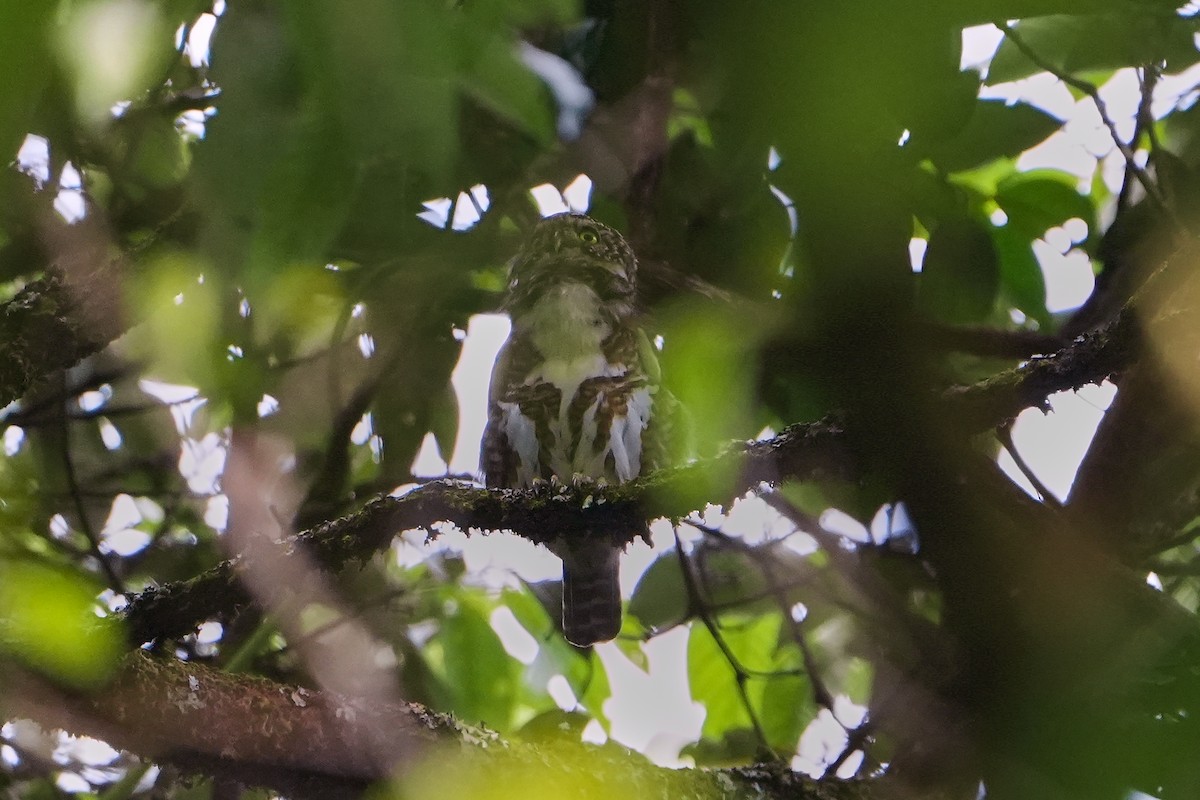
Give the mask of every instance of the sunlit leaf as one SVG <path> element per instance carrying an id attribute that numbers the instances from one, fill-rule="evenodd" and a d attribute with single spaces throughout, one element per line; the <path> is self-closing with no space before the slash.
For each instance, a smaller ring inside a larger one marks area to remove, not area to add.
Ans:
<path id="1" fill-rule="evenodd" d="M 140 99 L 141 94 L 162 77 L 166 67 L 177 55 L 173 46 L 172 29 L 157 3 L 140 0 L 96 0 L 69 5 L 66 23 L 60 28 L 59 57 L 73 78 L 76 105 L 81 117 L 97 127 L 111 117 L 113 106 L 119 102 Z"/>
<path id="2" fill-rule="evenodd" d="M 503 602 L 512 612 L 517 621 L 536 639 L 540 641 L 552 635 L 554 628 L 553 623 L 540 601 L 529 591 L 509 589 L 505 589 L 501 596 Z"/>
<path id="3" fill-rule="evenodd" d="M 756 701 L 761 712 L 760 722 L 771 746 L 783 752 L 793 751 L 800 735 L 815 714 L 811 684 L 806 675 L 783 675 L 778 677 L 760 680 L 755 687 Z"/>
<path id="4" fill-rule="evenodd" d="M 93 579 L 80 573 L 28 561 L 10 561 L 0 565 L 0 647 L 50 678 L 79 689 L 93 689 L 103 684 L 112 674 L 123 651 L 125 636 L 116 618 L 97 616 L 95 608 L 100 588 Z"/>
<path id="5" fill-rule="evenodd" d="M 500 729 L 506 728 L 512 716 L 516 677 L 516 664 L 506 651 L 484 614 L 470 602 L 462 602 L 456 612 L 443 618 L 438 638 L 444 653 L 444 669 L 446 684 L 450 691 L 453 710 L 465 721 L 482 722 Z"/>
<path id="6" fill-rule="evenodd" d="M 599 657 L 594 651 L 590 654 L 591 668 L 591 678 L 588 682 L 585 690 L 579 698 L 580 702 L 601 724 L 607 732 L 611 727 L 608 717 L 604 712 L 604 704 L 612 695 L 612 689 L 607 671 Z"/>
<path id="7" fill-rule="evenodd" d="M 734 729 L 752 727 L 751 715 L 740 696 L 735 668 L 706 625 L 694 623 L 691 628 L 688 647 L 688 678 L 692 699 L 705 705 L 706 714 L 702 729 L 702 737 L 718 740 Z M 744 669 L 767 670 L 772 668 L 779 642 L 781 618 L 777 613 L 769 613 L 745 624 L 723 627 L 718 630 L 722 640 Z"/>

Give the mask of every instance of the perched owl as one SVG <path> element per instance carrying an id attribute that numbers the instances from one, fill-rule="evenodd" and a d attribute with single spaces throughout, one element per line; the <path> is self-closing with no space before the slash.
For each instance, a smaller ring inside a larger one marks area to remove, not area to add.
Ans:
<path id="1" fill-rule="evenodd" d="M 635 305 L 636 258 L 626 240 L 616 231 L 581 214 L 560 214 L 540 221 L 509 266 L 508 290 L 504 307 L 512 319 L 512 331 L 493 371 L 482 457 L 486 481 L 489 487 L 522 488 L 553 477 L 568 483 L 577 476 L 614 483 L 624 482 L 665 464 L 667 411 L 673 402 L 659 386 L 655 355 L 639 325 Z M 622 624 L 618 574 L 620 550 L 604 537 L 570 540 L 560 536 L 549 547 L 563 562 L 563 626 L 566 639 L 581 647 L 614 638 Z"/>

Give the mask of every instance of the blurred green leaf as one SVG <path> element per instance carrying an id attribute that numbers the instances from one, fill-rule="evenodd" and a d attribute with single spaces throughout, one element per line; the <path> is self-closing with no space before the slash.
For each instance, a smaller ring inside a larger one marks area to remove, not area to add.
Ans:
<path id="1" fill-rule="evenodd" d="M 1196 19 L 1175 14 L 1110 13 L 1090 15 L 1049 15 L 1020 20 L 1014 28 L 1032 52 L 1061 74 L 1075 74 L 1086 71 L 1115 69 L 1165 62 L 1167 72 L 1178 72 L 1200 59 L 1193 40 L 1197 27 Z M 1006 36 L 989 65 L 986 83 L 990 85 L 1021 79 L 1042 70 Z"/>
<path id="2" fill-rule="evenodd" d="M 457 436 L 460 416 L 457 395 L 452 385 L 447 384 L 443 389 L 439 397 L 433 398 L 429 419 L 430 430 L 434 435 L 441 457 L 448 463 L 452 456 Z"/>
<path id="3" fill-rule="evenodd" d="M 652 630 L 664 628 L 678 623 L 686 619 L 688 612 L 687 596 L 677 554 L 673 550 L 660 556 L 648 567 L 639 580 L 629 601 L 627 613 L 638 618 L 644 626 Z"/>
<path id="4" fill-rule="evenodd" d="M 659 319 L 665 342 L 660 361 L 668 386 L 690 416 L 698 440 L 696 444 L 701 455 L 711 454 L 719 444 L 735 438 L 753 437 L 752 393 L 758 370 L 756 346 L 765 336 L 772 321 L 763 314 L 753 318 L 721 306 L 684 301 L 660 312 Z M 724 496 L 723 487 L 736 477 L 729 471 L 712 470 L 694 483 L 697 498 Z"/>
<path id="5" fill-rule="evenodd" d="M 178 184 L 186 177 L 191 163 L 191 150 L 187 142 L 172 122 L 162 117 L 155 116 L 147 119 L 136 131 L 130 158 L 130 169 L 139 182 L 151 189 L 161 189 Z"/>
<path id="6" fill-rule="evenodd" d="M 1032 250 L 1032 235 L 1015 227 L 1004 226 L 991 228 L 991 235 L 999 258 L 1002 295 L 1016 308 L 1045 327 L 1050 325 L 1050 316 L 1046 308 L 1046 291 L 1044 274 Z"/>
<path id="7" fill-rule="evenodd" d="M 874 683 L 875 669 L 869 661 L 856 657 L 846 658 L 846 666 L 841 675 L 840 689 L 847 695 L 852 702 L 862 705 L 866 705 L 870 699 L 872 687 Z"/>
<path id="8" fill-rule="evenodd" d="M 126 338 L 130 355 L 147 361 L 149 374 L 160 380 L 187 385 L 212 386 L 215 378 L 216 359 L 223 358 L 216 334 L 220 313 L 220 297 L 212 281 L 202 280 L 206 267 L 193 253 L 164 253 L 148 262 L 141 280 L 126 282 L 127 304 L 144 322 L 130 331 Z"/>
<path id="9" fill-rule="evenodd" d="M 534 594 L 527 589 L 520 590 L 506 589 L 501 594 L 502 601 L 512 612 L 517 621 L 539 642 L 551 636 L 554 630 L 554 625 L 545 608 Z"/>
<path id="10" fill-rule="evenodd" d="M 97 597 L 101 588 L 94 579 L 81 573 L 29 561 L 10 561 L 0 564 L 0 645 L 11 654 L 51 678 L 74 688 L 89 690 L 99 688 L 111 677 L 124 650 L 124 635 L 119 621 L 112 617 L 99 617 L 96 612 Z"/>
<path id="11" fill-rule="evenodd" d="M 928 149 L 928 155 L 939 169 L 950 172 L 968 169 L 998 158 L 1013 157 L 1041 142 L 1061 127 L 1062 121 L 1039 109 L 1024 103 L 1007 104 L 998 100 L 980 100 L 966 125 L 955 136 L 935 144 Z"/>
<path id="12" fill-rule="evenodd" d="M 516 692 L 517 663 L 508 655 L 481 608 L 468 601 L 459 604 L 455 612 L 442 619 L 437 639 L 443 649 L 443 667 L 446 688 L 451 692 L 450 707 L 463 721 L 480 721 L 504 731 L 511 722 Z"/>
<path id="13" fill-rule="evenodd" d="M 612 696 L 612 689 L 607 671 L 594 648 L 589 655 L 591 671 L 591 678 L 587 683 L 585 691 L 578 698 L 580 702 L 602 726 L 606 732 L 611 732 L 611 722 L 603 710 L 605 702 Z"/>
<path id="14" fill-rule="evenodd" d="M 458 99 L 455 92 L 459 66 L 469 57 L 471 42 L 463 36 L 457 13 L 443 4 L 422 2 L 395 3 L 384 0 L 356 0 L 352 4 L 290 3 L 282 5 L 293 30 L 298 53 L 316 109 L 346 136 L 344 157 L 352 163 L 385 155 L 402 156 L 412 174 L 433 185 L 449 176 L 457 150 Z"/>
<path id="15" fill-rule="evenodd" d="M 113 106 L 122 101 L 135 101 L 161 80 L 169 64 L 177 58 L 171 21 L 163 14 L 159 4 L 148 0 L 92 0 L 63 5 L 65 19 L 58 29 L 58 51 L 60 60 L 73 80 L 76 109 L 85 122 L 97 128 L 111 120 Z"/>
<path id="16" fill-rule="evenodd" d="M 255 297 L 258 282 L 273 281 L 282 271 L 298 263 L 320 266 L 327 259 L 329 246 L 337 235 L 350 208 L 356 177 L 354 166 L 345 159 L 345 146 L 339 133 L 324 118 L 316 117 L 301 125 L 268 176 L 260 202 L 259 223 L 251 240 L 249 277 L 252 282 L 246 289 Z"/>
<path id="17" fill-rule="evenodd" d="M 1000 182 L 996 191 L 995 200 L 1008 217 L 1007 226 L 1012 226 L 1035 238 L 1040 238 L 1051 228 L 1058 226 L 1073 218 L 1079 218 L 1088 225 L 1089 236 L 1096 234 L 1096 213 L 1090 197 L 1080 194 L 1075 187 L 1076 179 L 1068 174 L 1049 170 L 1038 170 L 1014 175 Z"/>
<path id="18" fill-rule="evenodd" d="M 41 89 L 51 76 L 47 37 L 49 25 L 55 14 L 56 4 L 51 2 L 0 2 L 0 74 L 5 78 L 0 83 L 0 151 L 6 164 L 13 158 L 26 134 L 35 130 L 34 114 L 40 97 Z"/>
<path id="19" fill-rule="evenodd" d="M 549 91 L 515 56 L 514 43 L 506 38 L 493 36 L 482 46 L 472 59 L 462 78 L 462 84 L 466 91 L 504 118 L 515 124 L 541 144 L 546 145 L 555 139 L 554 117 Z"/>
<path id="20" fill-rule="evenodd" d="M 920 306 L 928 313 L 941 320 L 952 323 L 981 322 L 991 314 L 1000 284 L 1000 266 L 997 251 L 987 228 L 975 219 L 963 217 L 944 221 L 932 234 L 926 252 L 919 285 Z"/>

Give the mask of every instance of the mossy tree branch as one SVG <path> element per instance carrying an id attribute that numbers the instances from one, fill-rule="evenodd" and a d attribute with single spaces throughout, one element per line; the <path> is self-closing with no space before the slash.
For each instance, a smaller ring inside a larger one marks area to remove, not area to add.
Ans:
<path id="1" fill-rule="evenodd" d="M 606 487 L 549 485 L 531 490 L 487 490 L 448 481 L 433 482 L 401 497 L 382 496 L 368 503 L 357 513 L 311 528 L 281 545 L 285 553 L 301 547 L 323 566 L 334 570 L 355 561 L 363 562 L 387 547 L 398 532 L 423 528 L 435 536 L 437 523 L 448 522 L 465 531 L 509 530 L 538 544 L 554 536 L 609 536 L 623 546 L 644 533 L 647 520 L 663 517 L 677 519 L 708 502 L 727 502 L 760 485 L 790 480 L 852 479 L 859 478 L 841 421 L 824 420 L 791 426 L 774 438 L 729 449 L 718 457 L 673 470 L 665 470 L 627 484 Z M 1125 367 L 1136 350 L 1136 332 L 1130 316 L 1126 314 L 1106 330 L 1079 339 L 1052 356 L 1038 359 L 974 385 L 949 389 L 941 397 L 948 416 L 969 432 L 983 432 L 1015 416 L 1024 407 L 1044 405 L 1049 394 L 1101 381 Z M 227 618 L 251 604 L 251 597 L 239 582 L 239 561 L 235 557 L 187 581 L 152 588 L 132 598 L 125 615 L 132 644 L 189 634 L 205 620 Z"/>
<path id="2" fill-rule="evenodd" d="M 688 797 L 723 800 L 752 797 L 851 800 L 881 796 L 879 781 L 818 782 L 781 768 L 758 767 L 723 770 L 673 770 L 655 766 L 616 745 L 596 747 L 558 739 L 507 740 L 485 727 L 468 725 L 416 703 L 364 703 L 327 693 L 134 651 L 126 657 L 109 687 L 88 697 L 71 693 L 26 673 L 14 674 L 8 711 L 72 733 L 97 737 L 156 762 L 174 765 L 186 773 L 200 773 L 252 785 L 269 787 L 295 798 L 359 797 L 370 783 L 395 778 L 405 797 L 453 796 L 480 781 L 504 780 L 515 796 L 556 793 L 574 797 Z M 453 760 L 453 773 L 445 772 L 446 759 Z"/>

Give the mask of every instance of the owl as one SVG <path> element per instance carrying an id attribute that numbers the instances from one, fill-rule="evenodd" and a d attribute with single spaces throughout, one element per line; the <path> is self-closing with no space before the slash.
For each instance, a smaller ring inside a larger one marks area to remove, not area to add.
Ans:
<path id="1" fill-rule="evenodd" d="M 581 478 L 610 483 L 625 482 L 664 465 L 670 450 L 666 445 L 666 421 L 674 400 L 659 385 L 656 355 L 639 325 L 636 297 L 637 260 L 628 243 L 618 232 L 586 216 L 571 213 L 540 220 L 510 264 L 505 306 L 513 328 L 493 370 L 482 452 L 484 477 L 489 487 L 524 488 L 556 478 L 565 483 Z M 621 603 L 618 576 L 620 550 L 606 537 L 557 537 L 548 546 L 563 561 L 563 630 L 567 640 L 582 647 L 614 638 L 621 627 Z"/>

